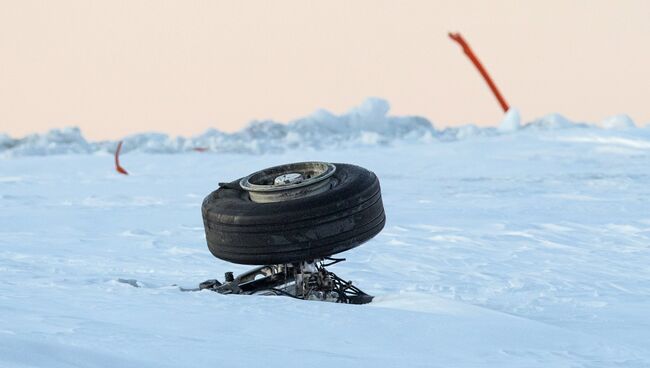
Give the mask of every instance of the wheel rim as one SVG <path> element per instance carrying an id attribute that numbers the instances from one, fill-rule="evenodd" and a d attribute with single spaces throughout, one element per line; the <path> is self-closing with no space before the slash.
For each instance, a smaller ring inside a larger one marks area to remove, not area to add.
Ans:
<path id="1" fill-rule="evenodd" d="M 241 179 L 240 186 L 249 193 L 250 199 L 254 202 L 265 203 L 286 201 L 313 195 L 324 192 L 331 188 L 333 183 L 332 176 L 336 170 L 336 166 L 330 163 L 320 162 L 301 162 L 272 167 L 256 172 Z"/>

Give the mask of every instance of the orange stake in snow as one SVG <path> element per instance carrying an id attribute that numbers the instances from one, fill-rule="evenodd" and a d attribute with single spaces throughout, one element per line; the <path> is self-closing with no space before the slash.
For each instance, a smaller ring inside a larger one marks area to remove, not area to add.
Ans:
<path id="1" fill-rule="evenodd" d="M 115 167 L 117 172 L 126 175 L 128 175 L 128 172 L 122 167 L 121 166 L 119 162 L 119 156 L 122 146 L 123 141 L 120 141 L 117 146 L 117 148 L 115 152 Z"/>
<path id="2" fill-rule="evenodd" d="M 459 33 L 449 33 L 449 37 L 456 42 L 462 47 L 464 52 L 472 62 L 478 70 L 487 83 L 492 92 L 495 96 L 504 111 L 504 112 L 508 112 L 509 106 L 501 94 L 493 81 L 479 60 L 470 47 L 464 39 Z"/>

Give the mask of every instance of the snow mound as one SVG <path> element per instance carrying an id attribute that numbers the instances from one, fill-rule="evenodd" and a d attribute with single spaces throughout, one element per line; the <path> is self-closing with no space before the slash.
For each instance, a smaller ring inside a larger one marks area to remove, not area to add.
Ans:
<path id="1" fill-rule="evenodd" d="M 635 129 L 634 123 L 627 115 L 618 115 L 604 120 L 600 125 L 573 122 L 559 114 L 550 114 L 523 125 L 519 112 L 515 107 L 509 110 L 498 127 L 478 127 L 472 124 L 436 130 L 431 122 L 421 116 L 389 116 L 390 106 L 387 101 L 379 98 L 369 98 L 343 115 L 337 115 L 325 110 L 319 110 L 309 115 L 287 123 L 280 123 L 269 120 L 251 122 L 246 128 L 234 133 L 225 133 L 215 129 L 210 129 L 199 135 L 191 137 L 171 137 L 162 133 L 142 133 L 128 136 L 123 139 L 123 153 L 134 152 L 159 153 L 177 153 L 197 151 L 207 151 L 219 153 L 242 153 L 253 154 L 276 153 L 297 149 L 312 150 L 365 146 L 385 146 L 400 142 L 413 143 L 429 143 L 455 141 L 478 137 L 490 137 L 527 131 L 548 131 L 573 128 L 606 129 Z M 33 134 L 16 140 L 5 134 L 0 134 L 0 157 L 63 154 L 86 154 L 100 152 L 114 152 L 117 141 L 87 142 L 78 127 L 51 130 L 44 134 Z"/>
<path id="2" fill-rule="evenodd" d="M 0 151 L 7 150 L 13 147 L 14 145 L 14 141 L 11 137 L 6 134 L 0 133 Z"/>
<path id="3" fill-rule="evenodd" d="M 552 113 L 537 119 L 527 124 L 527 127 L 530 128 L 544 130 L 552 130 L 565 129 L 574 127 L 578 126 L 583 127 L 587 127 L 587 124 L 577 123 L 573 122 L 568 119 L 562 115 L 557 113 Z"/>
<path id="4" fill-rule="evenodd" d="M 20 139 L 12 139 L 6 135 L 0 136 L 0 153 L 7 151 L 12 155 L 20 156 L 27 155 L 75 154 L 83 153 L 86 154 L 96 151 L 95 145 L 88 143 L 83 137 L 79 128 L 75 127 L 70 127 L 61 129 L 54 129 L 44 134 L 32 134 Z"/>
<path id="5" fill-rule="evenodd" d="M 631 129 L 636 127 L 634 122 L 628 115 L 624 114 L 621 114 L 609 117 L 602 121 L 600 124 L 604 129 Z"/>
<path id="6" fill-rule="evenodd" d="M 501 132 L 511 132 L 519 130 L 521 127 L 521 119 L 519 111 L 517 108 L 510 108 L 505 115 L 502 121 L 499 126 L 498 130 Z"/>

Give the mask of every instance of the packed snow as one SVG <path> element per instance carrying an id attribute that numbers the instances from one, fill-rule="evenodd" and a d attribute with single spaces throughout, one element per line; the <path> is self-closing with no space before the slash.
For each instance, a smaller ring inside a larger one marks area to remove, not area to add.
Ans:
<path id="1" fill-rule="evenodd" d="M 513 108 L 495 128 L 463 127 L 438 130 L 423 118 L 389 117 L 387 103 L 374 99 L 340 117 L 323 111 L 288 124 L 261 122 L 233 134 L 211 131 L 193 138 L 172 138 L 157 133 L 127 137 L 121 162 L 131 175 L 116 174 L 110 155 L 116 142 L 87 142 L 78 129 L 67 129 L 16 139 L 0 134 L 0 289 L 0 367 L 233 367 L 302 365 L 352 367 L 649 367 L 650 359 L 650 128 L 635 126 L 627 116 L 616 116 L 597 124 L 575 123 L 555 114 L 525 124 Z M 224 271 L 242 272 L 250 268 L 215 259 L 207 250 L 200 210 L 201 200 L 221 182 L 238 178 L 264 167 L 305 160 L 355 163 L 374 171 L 380 179 L 387 218 L 385 230 L 370 242 L 342 254 L 348 260 L 330 269 L 377 298 L 370 304 L 361 306 L 301 301 L 284 297 L 226 296 L 209 291 L 181 292 L 209 278 L 223 279 Z M 193 152 L 196 147 L 207 147 L 209 152 Z"/>

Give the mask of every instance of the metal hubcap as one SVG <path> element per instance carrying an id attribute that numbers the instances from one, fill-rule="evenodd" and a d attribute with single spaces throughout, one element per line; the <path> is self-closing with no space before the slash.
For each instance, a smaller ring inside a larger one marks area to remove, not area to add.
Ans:
<path id="1" fill-rule="evenodd" d="M 250 199 L 254 202 L 263 203 L 280 202 L 309 196 L 321 193 L 331 188 L 333 182 L 331 177 L 337 168 L 332 163 L 316 162 L 300 162 L 273 167 L 256 172 L 244 178 L 240 182 L 240 186 L 245 190 L 249 192 Z"/>
<path id="2" fill-rule="evenodd" d="M 304 179 L 302 174 L 298 173 L 287 173 L 289 174 L 284 174 L 277 177 L 276 177 L 274 181 L 274 185 L 279 186 L 292 184 L 296 184 L 302 182 Z"/>

